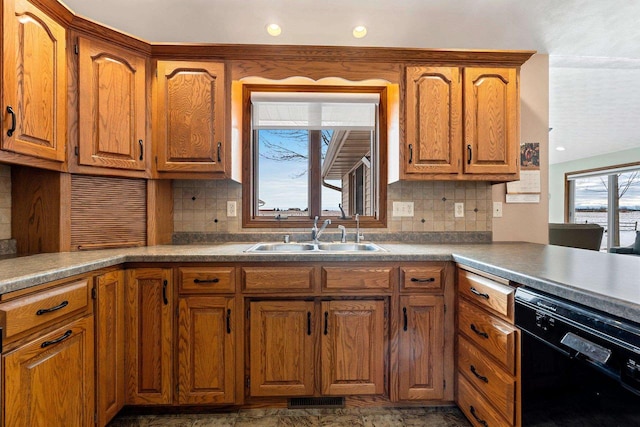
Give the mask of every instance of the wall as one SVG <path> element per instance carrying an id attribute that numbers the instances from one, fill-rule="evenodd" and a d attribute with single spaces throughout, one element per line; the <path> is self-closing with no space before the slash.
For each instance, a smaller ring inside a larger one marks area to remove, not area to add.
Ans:
<path id="1" fill-rule="evenodd" d="M 540 142 L 541 180 L 541 192 L 540 203 L 532 204 L 505 204 L 506 184 L 493 185 L 493 200 L 503 202 L 503 218 L 493 218 L 493 241 L 523 241 L 539 243 L 548 243 L 548 228 L 549 202 L 548 198 L 549 184 L 548 149 L 549 105 L 549 55 L 536 54 L 521 67 L 520 82 L 521 106 L 521 142 Z"/>
<path id="2" fill-rule="evenodd" d="M 549 218 L 550 222 L 556 222 L 560 223 L 564 222 L 565 186 L 565 173 L 580 171 L 624 164 L 640 161 L 640 147 L 637 148 L 567 162 L 550 165 L 549 170 L 549 181 L 550 179 L 549 192 L 550 197 L 549 204 Z"/>
<path id="3" fill-rule="evenodd" d="M 0 240 L 11 239 L 11 170 L 10 166 L 0 164 Z"/>

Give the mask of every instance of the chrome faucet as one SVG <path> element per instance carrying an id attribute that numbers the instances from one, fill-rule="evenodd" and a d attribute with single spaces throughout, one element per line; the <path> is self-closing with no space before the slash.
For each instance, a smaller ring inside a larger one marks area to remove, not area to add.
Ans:
<path id="1" fill-rule="evenodd" d="M 337 226 L 341 231 L 341 243 L 346 243 L 346 235 L 347 237 L 346 227 L 343 225 L 339 225 Z"/>
<path id="2" fill-rule="evenodd" d="M 356 228 L 356 235 L 355 239 L 356 243 L 360 243 L 361 239 L 365 238 L 364 237 L 364 236 L 360 234 L 360 227 L 359 218 L 359 214 L 355 214 Z"/>
<path id="3" fill-rule="evenodd" d="M 312 239 L 314 243 L 318 243 L 318 240 L 321 235 L 329 224 L 331 224 L 331 219 L 325 219 L 323 225 L 322 225 L 319 230 L 317 225 L 319 218 L 318 216 L 315 216 L 314 220 L 314 224 L 312 230 Z"/>

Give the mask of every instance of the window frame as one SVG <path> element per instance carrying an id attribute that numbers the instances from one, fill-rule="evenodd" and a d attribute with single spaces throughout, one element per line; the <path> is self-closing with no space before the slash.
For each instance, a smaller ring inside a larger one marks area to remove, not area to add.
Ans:
<path id="1" fill-rule="evenodd" d="M 387 178 L 388 174 L 387 155 L 387 85 L 359 86 L 299 85 L 257 84 L 244 84 L 242 90 L 242 228 L 307 228 L 313 225 L 310 208 L 310 217 L 290 217 L 286 219 L 279 219 L 275 217 L 262 217 L 255 214 L 254 194 L 256 178 L 254 158 L 253 133 L 251 118 L 251 92 L 305 92 L 350 93 L 377 93 L 380 97 L 378 112 L 377 147 L 376 155 L 378 184 L 376 190 L 378 198 L 376 215 L 370 216 L 360 216 L 360 227 L 367 228 L 387 228 Z M 353 215 L 347 219 L 341 219 L 335 216 L 325 217 L 331 219 L 333 224 L 355 227 L 356 222 Z M 321 188 L 309 188 L 309 197 L 320 199 Z"/>

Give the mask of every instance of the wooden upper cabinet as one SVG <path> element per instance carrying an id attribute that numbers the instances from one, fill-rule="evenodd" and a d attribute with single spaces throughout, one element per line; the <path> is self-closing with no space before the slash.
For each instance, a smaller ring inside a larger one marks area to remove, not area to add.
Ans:
<path id="1" fill-rule="evenodd" d="M 64 162 L 66 154 L 65 148 L 66 132 L 66 33 L 64 28 L 26 0 L 4 0 L 3 5 L 3 43 L 2 123 L 2 149 L 17 153 L 58 162 Z"/>
<path id="2" fill-rule="evenodd" d="M 460 171 L 462 136 L 461 120 L 462 112 L 462 86 L 459 67 L 406 67 L 406 136 L 404 160 L 405 164 L 404 170 L 407 174 L 420 173 L 456 174 Z"/>
<path id="3" fill-rule="evenodd" d="M 516 68 L 464 68 L 465 139 L 464 146 L 464 172 L 470 174 L 518 174 L 519 138 L 519 101 L 518 74 Z"/>
<path id="4" fill-rule="evenodd" d="M 191 62 L 157 61 L 157 82 L 155 94 L 155 106 L 154 141 L 157 159 L 155 168 L 160 172 L 225 172 L 225 160 L 229 155 L 225 138 L 225 82 L 224 63 L 208 62 Z"/>
<path id="5" fill-rule="evenodd" d="M 109 44 L 90 39 L 78 37 L 78 78 L 79 92 L 78 101 L 79 119 L 78 163 L 82 165 L 121 169 L 147 170 L 151 153 L 149 142 L 146 137 L 146 59 L 142 56 Z"/>

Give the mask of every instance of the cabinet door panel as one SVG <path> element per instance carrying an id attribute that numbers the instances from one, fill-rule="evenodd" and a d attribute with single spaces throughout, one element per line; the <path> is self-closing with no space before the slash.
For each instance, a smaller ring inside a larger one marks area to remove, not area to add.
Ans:
<path id="1" fill-rule="evenodd" d="M 156 111 L 157 125 L 154 139 L 157 143 L 157 170 L 169 172 L 224 172 L 225 144 L 225 84 L 223 63 L 158 61 L 158 80 L 156 98 Z"/>
<path id="2" fill-rule="evenodd" d="M 459 69 L 452 67 L 408 67 L 406 74 L 406 140 L 408 145 L 405 149 L 405 169 L 407 173 L 458 173 L 461 169 L 462 130 L 461 126 L 462 106 L 462 88 Z"/>
<path id="3" fill-rule="evenodd" d="M 518 172 L 519 122 L 519 97 L 517 83 L 517 72 L 515 68 L 465 68 L 464 73 L 465 127 L 465 156 L 464 169 L 465 173 L 494 174 L 513 174 Z"/>
<path id="4" fill-rule="evenodd" d="M 314 391 L 314 352 L 313 323 L 314 303 L 309 301 L 259 301 L 250 303 L 250 369 L 251 373 L 250 392 L 252 396 L 291 396 L 312 395 Z"/>
<path id="5" fill-rule="evenodd" d="M 179 306 L 179 321 L 178 332 L 179 336 L 178 351 L 179 374 L 178 401 L 182 404 L 233 403 L 234 399 L 235 364 L 234 349 L 235 328 L 231 318 L 235 314 L 233 297 L 189 297 L 180 299 Z"/>
<path id="6" fill-rule="evenodd" d="M 444 391 L 444 348 L 445 344 L 444 335 L 444 301 L 442 296 L 404 296 L 400 298 L 401 316 L 401 330 L 399 336 L 399 399 L 404 400 L 442 399 Z"/>
<path id="7" fill-rule="evenodd" d="M 328 395 L 381 394 L 385 391 L 384 374 L 386 354 L 385 301 L 322 301 L 323 330 L 321 342 L 322 348 L 322 393 Z"/>
<path id="8" fill-rule="evenodd" d="M 148 146 L 146 142 L 146 62 L 145 58 L 100 42 L 79 37 L 79 163 L 84 165 L 137 170 L 145 170 L 147 162 L 145 159 Z"/>
<path id="9" fill-rule="evenodd" d="M 94 403 L 93 315 L 79 319 L 3 356 L 4 390 L 4 425 L 15 427 L 85 427 L 94 426 Z"/>
<path id="10" fill-rule="evenodd" d="M 2 148 L 9 151 L 61 162 L 65 161 L 66 117 L 66 36 L 65 29 L 26 0 L 8 0 L 3 2 L 4 12 L 4 36 L 2 110 L 3 117 Z M 14 112 L 16 125 L 12 136 L 8 136 L 7 132 L 12 125 L 12 117 L 7 111 L 7 107 L 11 107 Z"/>
<path id="11" fill-rule="evenodd" d="M 127 271 L 126 303 L 127 335 L 126 373 L 128 382 L 126 400 L 126 404 L 169 404 L 172 400 L 172 304 L 172 269 L 150 268 L 148 269 L 136 269 Z"/>

